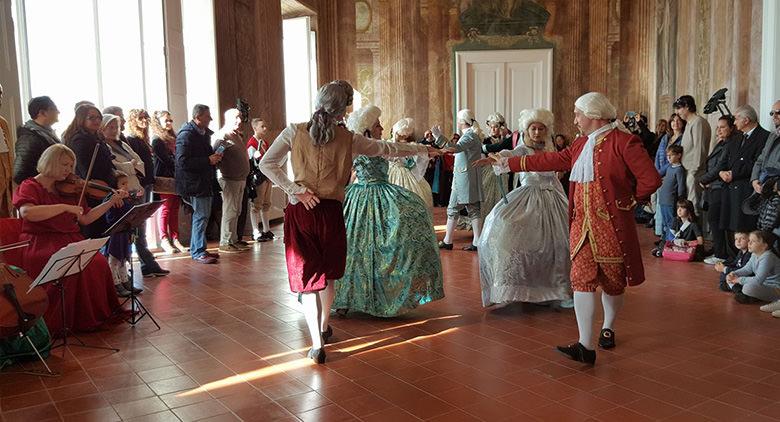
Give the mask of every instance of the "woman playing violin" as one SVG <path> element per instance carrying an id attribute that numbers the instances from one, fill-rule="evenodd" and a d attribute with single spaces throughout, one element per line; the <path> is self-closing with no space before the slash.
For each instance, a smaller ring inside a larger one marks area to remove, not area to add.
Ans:
<path id="1" fill-rule="evenodd" d="M 112 207 L 120 207 L 128 194 L 123 190 L 115 191 L 109 200 L 91 209 L 79 201 L 79 195 L 64 195 L 57 191 L 57 183 L 67 180 L 73 171 L 76 159 L 72 150 L 61 144 L 55 144 L 45 150 L 37 164 L 38 175 L 23 182 L 15 193 L 13 201 L 23 220 L 20 240 L 30 240 L 30 245 L 23 253 L 23 267 L 32 278 L 36 278 L 52 254 L 68 244 L 85 239 L 80 232 L 80 226 L 89 224 L 99 219 Z M 76 331 L 93 330 L 107 320 L 119 305 L 110 269 L 103 255 L 97 254 L 84 271 L 65 280 L 65 293 L 67 326 Z M 50 283 L 46 285 L 50 304 L 44 316 L 53 337 L 62 336 L 64 327 L 61 315 L 61 302 L 58 288 Z"/>

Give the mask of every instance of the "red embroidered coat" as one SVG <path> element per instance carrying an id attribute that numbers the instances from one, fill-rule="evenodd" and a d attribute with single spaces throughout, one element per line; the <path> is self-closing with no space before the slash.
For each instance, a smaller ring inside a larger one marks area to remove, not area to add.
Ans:
<path id="1" fill-rule="evenodd" d="M 594 150 L 594 176 L 598 182 L 612 228 L 622 251 L 628 285 L 638 285 L 644 281 L 644 272 L 634 216 L 634 207 L 639 203 L 647 202 L 652 194 L 661 186 L 661 180 L 640 139 L 636 136 L 617 130 L 613 130 L 605 136 L 597 140 Z M 530 171 L 570 171 L 587 142 L 587 136 L 582 136 L 575 139 L 571 146 L 559 152 L 549 152 L 509 158 L 509 167 L 513 172 Z M 582 187 L 579 183 L 570 182 L 569 203 L 570 231 L 576 214 L 582 212 L 583 202 L 576 203 L 575 198 L 576 190 Z M 572 246 L 572 252 L 576 252 L 578 244 Z M 579 244 L 580 238 L 571 240 Z"/>

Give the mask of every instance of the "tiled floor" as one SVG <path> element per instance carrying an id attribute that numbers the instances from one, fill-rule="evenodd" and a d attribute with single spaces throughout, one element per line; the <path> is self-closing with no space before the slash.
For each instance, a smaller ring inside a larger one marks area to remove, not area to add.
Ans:
<path id="1" fill-rule="evenodd" d="M 716 273 L 706 265 L 664 262 L 646 255 L 647 283 L 630 291 L 617 328 L 618 347 L 612 352 L 599 352 L 597 365 L 589 369 L 554 354 L 552 346 L 577 339 L 573 310 L 560 311 L 530 305 L 485 311 L 480 304 L 477 254 L 457 250 L 442 252 L 447 297 L 403 317 L 384 320 L 357 315 L 333 320 L 335 344 L 328 346 L 328 364 L 314 367 L 304 356 L 307 344 L 304 323 L 286 283 L 282 241 L 255 245 L 252 253 L 224 257 L 218 266 L 193 265 L 187 257 L 165 260 L 174 275 L 148 282 L 142 299 L 163 327 L 159 332 L 145 319 L 135 328 L 122 324 L 104 332 L 81 336 L 87 343 L 112 345 L 122 349 L 116 353 L 77 348 L 56 351 L 47 361 L 63 375 L 54 379 L 11 374 L 0 374 L 0 405 L 3 421 L 89 420 L 188 421 L 194 420 L 313 421 L 446 421 L 597 420 L 608 421 L 669 420 L 677 421 L 780 420 L 780 321 L 760 312 L 757 306 L 740 305 L 716 289 Z M 647 250 L 651 239 L 649 232 L 640 229 Z M 464 231 L 455 241 L 460 247 L 468 236 Z"/>

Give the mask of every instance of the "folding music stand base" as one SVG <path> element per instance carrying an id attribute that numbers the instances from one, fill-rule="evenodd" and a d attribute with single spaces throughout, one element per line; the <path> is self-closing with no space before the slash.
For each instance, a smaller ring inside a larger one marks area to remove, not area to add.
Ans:
<path id="1" fill-rule="evenodd" d="M 88 345 L 72 333 L 70 327 L 67 328 L 65 308 L 65 297 L 63 280 L 61 279 L 55 283 L 60 291 L 61 305 L 61 316 L 64 328 L 63 327 L 64 334 L 60 343 L 51 347 L 51 350 L 61 347 L 74 346 L 86 348 L 108 350 L 119 352 L 120 349 L 111 347 L 103 346 Z M 68 343 L 68 338 L 69 336 L 77 340 L 79 344 Z"/>
<path id="2" fill-rule="evenodd" d="M 150 319 L 159 330 L 162 329 L 134 292 L 134 270 L 132 256 L 128 257 L 129 265 L 130 287 L 131 285 L 130 296 L 122 303 L 121 308 L 129 301 L 131 304 L 130 308 L 131 316 L 125 321 L 134 327 L 144 317 L 148 315 Z M 130 243 L 133 244 L 136 237 L 135 231 L 131 231 L 130 236 Z"/>

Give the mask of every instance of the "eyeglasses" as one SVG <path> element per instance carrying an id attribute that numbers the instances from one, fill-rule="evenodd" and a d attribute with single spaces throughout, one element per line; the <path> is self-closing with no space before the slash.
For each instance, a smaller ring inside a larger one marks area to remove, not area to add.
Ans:
<path id="1" fill-rule="evenodd" d="M 771 110 L 769 114 L 771 116 L 769 117 L 774 117 L 776 115 L 780 115 L 780 109 L 776 109 L 778 110 Z"/>
<path id="2" fill-rule="evenodd" d="M 102 120 L 102 116 L 96 115 L 91 115 L 86 117 L 86 120 L 94 121 L 98 121 Z"/>
<path id="3" fill-rule="evenodd" d="M 171 119 L 167 119 L 166 118 L 165 123 L 173 123 L 173 120 Z"/>

